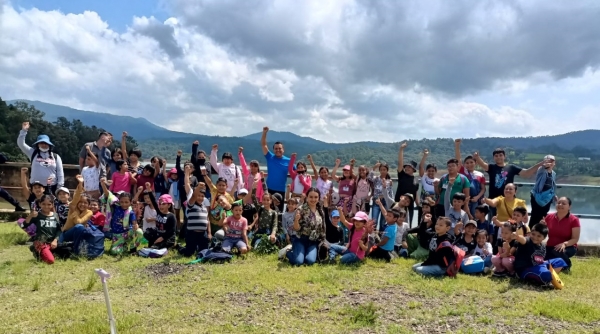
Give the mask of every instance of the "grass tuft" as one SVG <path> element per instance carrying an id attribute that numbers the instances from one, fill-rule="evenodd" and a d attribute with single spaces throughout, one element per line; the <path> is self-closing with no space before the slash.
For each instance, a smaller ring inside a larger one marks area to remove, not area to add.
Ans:
<path id="1" fill-rule="evenodd" d="M 369 327 L 375 325 L 378 317 L 377 312 L 378 308 L 371 302 L 369 303 L 347 308 L 346 312 L 345 312 L 351 325 L 362 327 Z"/>

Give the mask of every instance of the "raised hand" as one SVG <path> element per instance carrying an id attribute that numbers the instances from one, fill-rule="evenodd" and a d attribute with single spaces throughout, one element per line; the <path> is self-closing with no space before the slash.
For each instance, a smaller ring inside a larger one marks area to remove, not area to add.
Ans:
<path id="1" fill-rule="evenodd" d="M 307 159 L 310 163 L 312 161 L 312 157 L 311 154 L 309 154 L 307 155 Z"/>
<path id="2" fill-rule="evenodd" d="M 263 127 L 263 133 L 265 133 L 269 131 L 269 127 L 268 126 L 264 126 L 266 127 Z"/>
<path id="3" fill-rule="evenodd" d="M 260 173 L 260 178 L 263 179 L 264 179 L 264 173 L 265 172 L 261 171 L 260 171 L 259 175 Z"/>
<path id="4" fill-rule="evenodd" d="M 107 179 L 103 177 L 103 178 L 100 179 L 101 184 L 106 184 L 107 183 Z"/>
<path id="5" fill-rule="evenodd" d="M 456 139 L 454 140 L 455 144 L 456 144 L 460 145 L 462 141 L 459 137 L 458 139 Z"/>
<path id="6" fill-rule="evenodd" d="M 32 210 L 30 213 L 30 217 L 34 218 L 38 216 L 38 211 L 36 210 Z"/>
<path id="7" fill-rule="evenodd" d="M 428 223 L 430 223 L 432 219 L 432 215 L 430 214 L 425 214 L 424 217 L 424 221 Z"/>
<path id="8" fill-rule="evenodd" d="M 291 191 L 291 184 L 287 184 L 286 189 L 289 191 Z"/>
<path id="9" fill-rule="evenodd" d="M 244 148 L 240 146 L 238 149 L 238 153 L 242 153 L 244 149 Z"/>
<path id="10" fill-rule="evenodd" d="M 429 151 L 426 147 L 423 151 L 423 155 L 426 156 L 430 155 L 429 154 Z"/>
<path id="11" fill-rule="evenodd" d="M 199 145 L 199 141 L 197 140 L 196 139 L 193 143 L 193 145 Z"/>
<path id="12" fill-rule="evenodd" d="M 296 210 L 295 219 L 297 221 L 299 221 L 301 217 L 300 212 L 299 210 Z"/>
<path id="13" fill-rule="evenodd" d="M 127 131 L 123 131 L 122 134 L 122 138 L 126 138 L 128 135 Z"/>
<path id="14" fill-rule="evenodd" d="M 336 167 L 337 166 L 339 166 L 341 162 L 341 158 L 340 160 L 339 158 L 335 160 Z"/>
<path id="15" fill-rule="evenodd" d="M 22 125 L 22 130 L 27 131 L 28 131 L 30 127 L 30 123 L 28 122 L 23 122 Z"/>
<path id="16" fill-rule="evenodd" d="M 22 167 L 21 169 L 21 173 L 22 175 L 27 173 L 28 172 L 28 168 L 26 167 Z"/>
<path id="17" fill-rule="evenodd" d="M 84 179 L 82 175 L 76 175 L 76 179 L 79 183 L 83 183 L 84 181 Z"/>
<path id="18" fill-rule="evenodd" d="M 293 153 L 292 152 L 291 157 L 295 158 L 297 155 L 297 153 Z"/>
<path id="19" fill-rule="evenodd" d="M 473 153 L 473 156 L 476 160 L 479 156 L 479 152 L 477 151 Z"/>
<path id="20" fill-rule="evenodd" d="M 191 172 L 191 168 L 190 166 L 186 164 L 184 168 L 184 171 L 186 175 L 189 175 Z"/>
<path id="21" fill-rule="evenodd" d="M 183 153 L 182 150 L 178 150 L 177 152 L 177 156 L 180 157 L 181 157 L 182 153 Z"/>
<path id="22" fill-rule="evenodd" d="M 212 150 L 218 150 L 218 144 L 213 144 L 212 146 Z"/>
<path id="23" fill-rule="evenodd" d="M 400 146 L 401 151 L 402 150 L 406 148 L 407 146 L 407 142 L 403 142 Z"/>
<path id="24" fill-rule="evenodd" d="M 354 165 L 356 161 L 353 157 L 350 162 L 351 165 Z"/>

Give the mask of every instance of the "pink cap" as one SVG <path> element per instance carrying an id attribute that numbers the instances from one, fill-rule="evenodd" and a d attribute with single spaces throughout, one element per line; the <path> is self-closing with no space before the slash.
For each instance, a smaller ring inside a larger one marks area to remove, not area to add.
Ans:
<path id="1" fill-rule="evenodd" d="M 360 211 L 356 213 L 353 218 L 354 220 L 365 221 L 365 222 L 369 220 L 369 216 L 364 212 L 362 211 Z"/>
<path id="2" fill-rule="evenodd" d="M 159 204 L 162 203 L 173 204 L 173 200 L 171 196 L 167 194 L 166 194 L 159 196 Z"/>
<path id="3" fill-rule="evenodd" d="M 345 165 L 343 168 L 343 170 L 351 170 L 351 166 L 349 165 Z"/>
<path id="4" fill-rule="evenodd" d="M 172 175 L 170 174 L 175 174 L 177 173 L 177 169 L 176 168 L 172 168 L 168 173 L 168 176 Z"/>

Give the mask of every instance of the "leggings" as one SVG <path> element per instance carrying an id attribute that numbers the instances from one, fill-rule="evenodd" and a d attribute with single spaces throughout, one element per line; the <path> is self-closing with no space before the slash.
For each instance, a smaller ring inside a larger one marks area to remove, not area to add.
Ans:
<path id="1" fill-rule="evenodd" d="M 122 233 L 118 234 L 114 233 L 112 235 L 112 242 L 109 251 L 111 255 L 120 255 L 124 252 L 128 252 L 135 251 L 140 244 L 141 239 L 143 238 L 143 234 L 142 230 L 138 228 L 137 230 L 130 229 L 129 231 Z"/>

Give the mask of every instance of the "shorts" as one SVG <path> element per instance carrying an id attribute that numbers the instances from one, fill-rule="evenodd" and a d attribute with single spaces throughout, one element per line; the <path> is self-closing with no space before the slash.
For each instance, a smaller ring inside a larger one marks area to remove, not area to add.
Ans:
<path id="1" fill-rule="evenodd" d="M 242 239 L 238 238 L 225 238 L 225 239 L 222 244 L 222 246 L 223 250 L 227 251 L 231 251 L 231 248 L 234 247 L 240 250 L 243 248 L 247 248 L 246 244 Z"/>
<path id="2" fill-rule="evenodd" d="M 180 200 L 173 200 L 173 209 L 176 210 L 180 210 L 182 206 Z"/>

